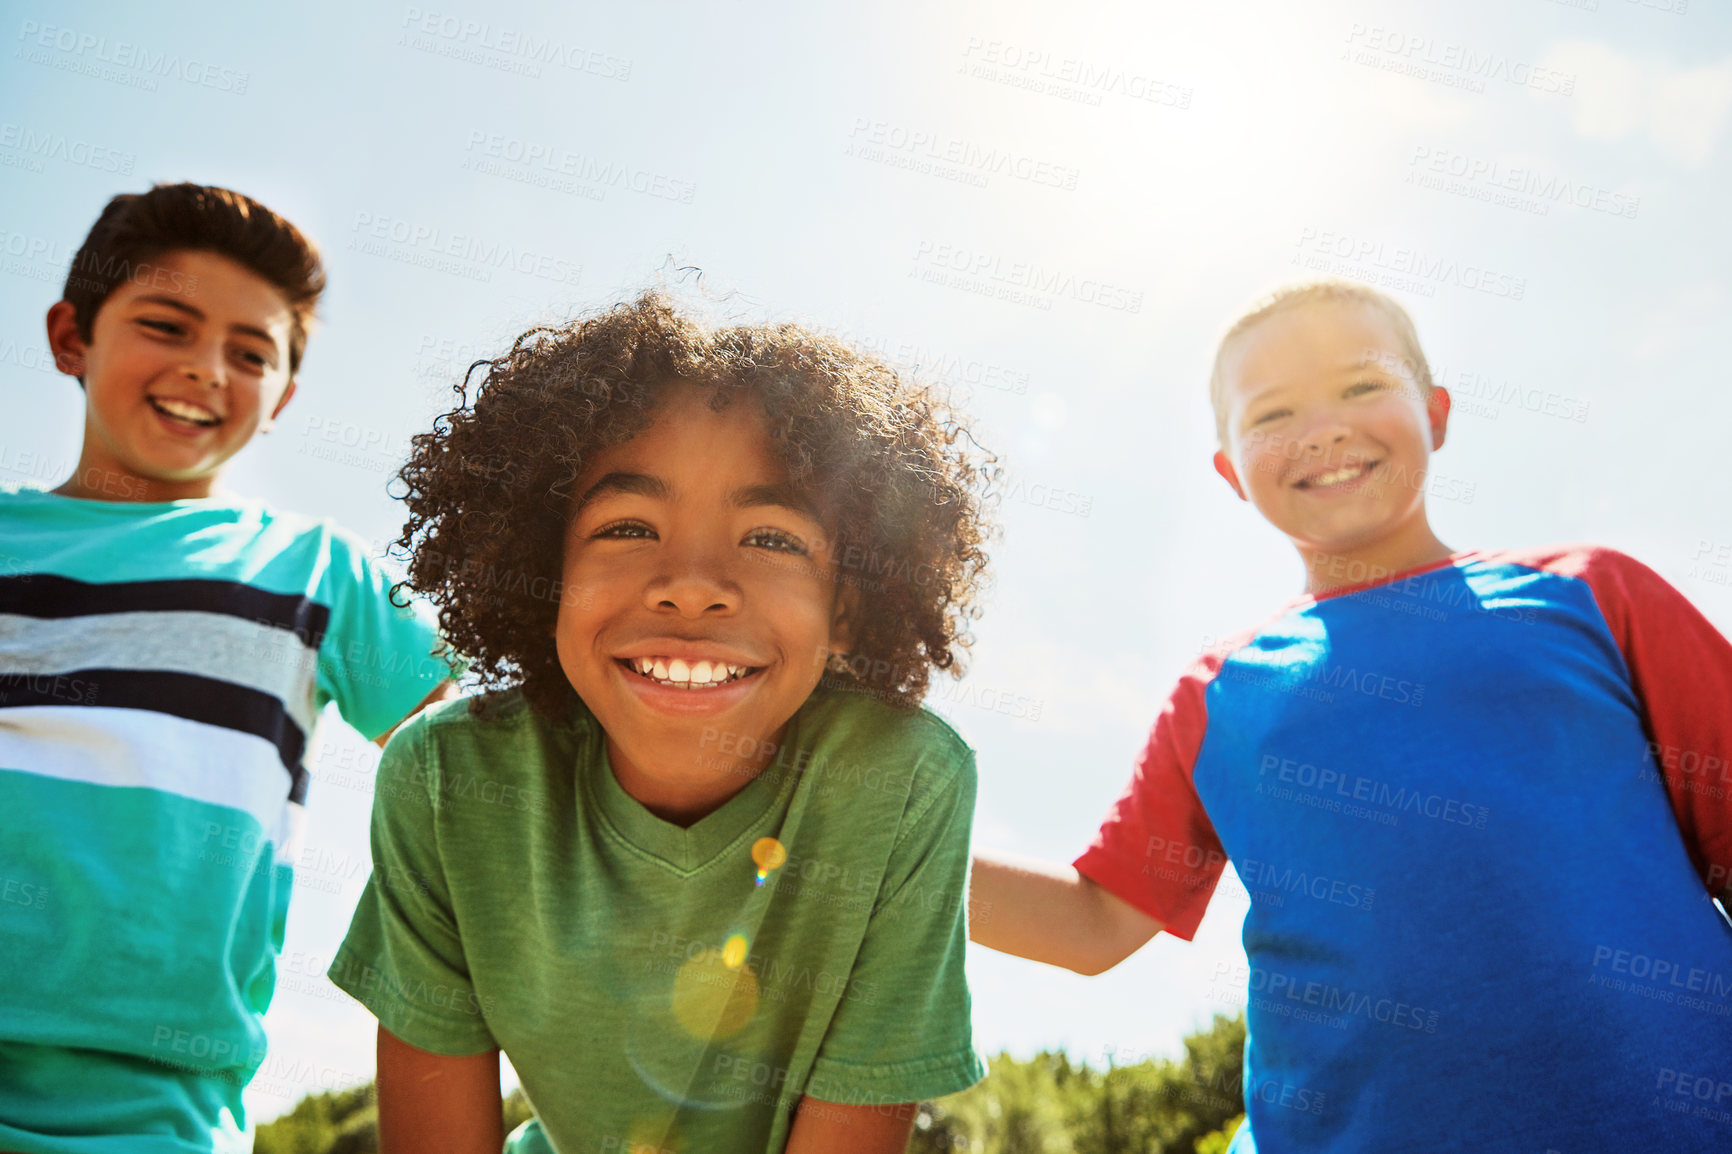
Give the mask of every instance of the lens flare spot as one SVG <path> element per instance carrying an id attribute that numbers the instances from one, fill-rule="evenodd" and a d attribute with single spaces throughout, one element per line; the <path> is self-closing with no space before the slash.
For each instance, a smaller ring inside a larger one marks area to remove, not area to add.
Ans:
<path id="1" fill-rule="evenodd" d="M 756 841 L 752 848 L 752 857 L 758 868 L 759 877 L 763 878 L 786 862 L 788 852 L 780 841 L 772 837 L 764 837 Z"/>
<path id="2" fill-rule="evenodd" d="M 722 952 L 722 959 L 725 966 L 730 969 L 737 970 L 746 960 L 748 953 L 748 943 L 745 935 L 736 933 L 728 938 L 724 944 Z"/>
<path id="3" fill-rule="evenodd" d="M 630 1127 L 624 1144 L 618 1147 L 622 1154 L 680 1154 L 684 1147 L 683 1139 L 678 1134 L 672 1119 L 657 1121 L 639 1121 Z"/>
<path id="4" fill-rule="evenodd" d="M 670 1007 L 675 1018 L 694 1037 L 700 1039 L 724 1038 L 736 1033 L 751 1020 L 759 1000 L 758 981 L 750 966 L 745 964 L 746 942 L 742 934 L 728 940 L 727 950 L 708 949 L 686 961 L 675 976 Z M 738 949 L 738 959 L 730 964 L 728 951 Z"/>

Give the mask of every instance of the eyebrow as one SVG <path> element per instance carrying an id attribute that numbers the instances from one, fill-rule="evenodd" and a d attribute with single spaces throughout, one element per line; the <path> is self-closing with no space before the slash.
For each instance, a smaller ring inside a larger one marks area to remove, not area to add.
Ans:
<path id="1" fill-rule="evenodd" d="M 770 484 L 743 487 L 734 491 L 730 496 L 730 503 L 737 508 L 766 507 L 778 507 L 797 513 L 815 522 L 823 520 L 814 504 L 800 490 L 785 484 Z"/>
<path id="2" fill-rule="evenodd" d="M 661 478 L 645 474 L 626 472 L 613 472 L 603 476 L 585 491 L 576 504 L 574 512 L 582 509 L 594 500 L 610 495 L 633 495 L 660 500 L 671 499 L 672 488 Z M 822 521 L 817 509 L 798 489 L 785 484 L 743 486 L 729 494 L 728 501 L 734 508 L 777 507 L 794 512 L 815 521 Z"/>
<path id="3" fill-rule="evenodd" d="M 654 499 L 667 499 L 672 492 L 666 482 L 658 478 L 643 474 L 624 472 L 613 472 L 605 475 L 584 492 L 577 502 L 574 511 L 580 511 L 591 502 L 604 496 L 615 495 L 636 495 Z"/>
<path id="4" fill-rule="evenodd" d="M 179 311 L 195 319 L 202 321 L 207 319 L 206 314 L 201 310 L 174 297 L 162 294 L 149 294 L 135 298 L 135 303 L 153 304 Z M 261 328 L 249 325 L 234 325 L 233 331 L 260 339 L 274 348 L 276 344 L 276 338 Z"/>

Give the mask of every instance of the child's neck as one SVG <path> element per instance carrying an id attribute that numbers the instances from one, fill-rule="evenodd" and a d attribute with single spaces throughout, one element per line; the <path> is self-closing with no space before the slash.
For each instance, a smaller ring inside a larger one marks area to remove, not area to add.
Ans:
<path id="1" fill-rule="evenodd" d="M 733 761 L 727 766 L 717 767 L 712 758 L 660 758 L 653 764 L 636 760 L 609 737 L 608 742 L 609 759 L 615 779 L 624 791 L 658 818 L 683 828 L 688 828 L 719 809 L 763 773 L 771 760 L 779 739 L 757 743 L 762 752 L 748 760 Z M 699 774 L 668 772 L 662 762 L 680 763 L 688 761 L 704 767 Z"/>
<path id="2" fill-rule="evenodd" d="M 1346 550 L 1327 550 L 1294 542 L 1306 567 L 1306 595 L 1319 596 L 1340 588 L 1380 583 L 1397 574 L 1442 561 L 1453 555 L 1453 550 L 1436 537 L 1424 517 L 1419 517 L 1402 529 L 1367 545 Z"/>
<path id="3" fill-rule="evenodd" d="M 217 486 L 221 473 L 213 473 L 181 481 L 167 481 L 145 476 L 125 467 L 111 454 L 92 451 L 87 443 L 73 474 L 51 491 L 57 495 L 87 500 L 127 503 L 151 503 L 210 498 Z"/>

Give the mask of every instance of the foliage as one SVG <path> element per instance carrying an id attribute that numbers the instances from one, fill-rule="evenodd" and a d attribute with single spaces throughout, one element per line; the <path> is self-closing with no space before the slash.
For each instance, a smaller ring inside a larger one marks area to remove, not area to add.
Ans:
<path id="1" fill-rule="evenodd" d="M 1185 1038 L 1185 1056 L 1178 1061 L 1145 1060 L 1133 1065 L 1111 1065 L 1104 1071 L 1071 1062 L 1065 1054 L 1042 1052 L 1025 1063 L 1002 1054 L 991 1062 L 990 1077 L 972 1089 L 924 1106 L 909 1154 L 1194 1154 L 1199 1140 L 1211 1136 L 1242 1110 L 1241 1080 L 1244 1027 L 1242 1019 L 1217 1015 L 1209 1030 Z"/>
<path id="2" fill-rule="evenodd" d="M 1196 1154 L 1225 1154 L 1238 1128 L 1244 1121 L 1244 1115 L 1242 1114 L 1231 1119 L 1218 1130 L 1197 1140 L 1195 1147 Z"/>
<path id="3" fill-rule="evenodd" d="M 1042 1052 L 1024 1062 L 1003 1053 L 991 1060 L 989 1078 L 969 1090 L 922 1106 L 908 1154 L 1223 1154 L 1242 1117 L 1241 1078 L 1244 1020 L 1217 1015 L 1209 1029 L 1185 1038 L 1182 1060 L 1151 1060 L 1099 1070 L 1060 1053 Z M 372 1085 L 307 1097 L 290 1113 L 259 1128 L 255 1154 L 377 1154 L 377 1114 Z M 521 1089 L 502 1102 L 507 1132 L 532 1115 Z"/>

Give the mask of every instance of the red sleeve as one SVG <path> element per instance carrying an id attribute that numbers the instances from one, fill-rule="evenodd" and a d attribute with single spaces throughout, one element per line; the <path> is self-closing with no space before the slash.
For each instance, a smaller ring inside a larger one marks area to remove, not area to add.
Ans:
<path id="1" fill-rule="evenodd" d="M 1644 564 L 1613 550 L 1586 547 L 1561 552 L 1543 568 L 1579 577 L 1588 584 L 1623 656 L 1644 711 L 1653 764 L 1663 777 L 1688 852 L 1711 894 L 1732 886 L 1732 645 L 1682 594 Z"/>
<path id="2" fill-rule="evenodd" d="M 1161 922 L 1166 932 L 1191 941 L 1228 858 L 1195 791 L 1192 773 L 1206 727 L 1204 690 L 1220 665 L 1220 656 L 1210 655 L 1182 677 L 1155 724 L 1128 788 L 1112 808 L 1090 847 L 1073 863 L 1079 872 L 1138 909 Z"/>

